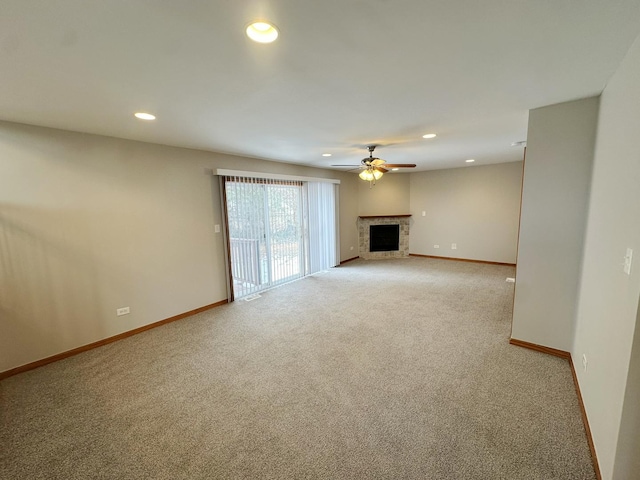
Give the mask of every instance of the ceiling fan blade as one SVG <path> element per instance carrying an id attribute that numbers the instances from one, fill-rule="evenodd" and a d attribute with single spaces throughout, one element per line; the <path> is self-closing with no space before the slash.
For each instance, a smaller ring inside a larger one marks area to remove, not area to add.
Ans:
<path id="1" fill-rule="evenodd" d="M 389 170 L 386 168 L 379 166 L 374 166 L 373 168 L 378 171 L 382 173 L 387 173 Z"/>
<path id="2" fill-rule="evenodd" d="M 387 162 L 384 160 L 379 158 L 375 158 L 369 163 L 374 166 L 379 166 L 384 164 Z"/>
<path id="3" fill-rule="evenodd" d="M 412 168 L 416 167 L 416 164 L 385 164 L 385 168 Z"/>

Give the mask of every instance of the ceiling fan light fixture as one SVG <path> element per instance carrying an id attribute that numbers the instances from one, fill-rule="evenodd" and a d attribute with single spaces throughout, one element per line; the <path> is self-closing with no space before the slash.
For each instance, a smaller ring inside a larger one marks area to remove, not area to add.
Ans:
<path id="1" fill-rule="evenodd" d="M 377 145 L 369 145 L 368 148 L 369 152 L 369 156 L 361 160 L 359 165 L 349 165 L 335 164 L 330 166 L 335 167 L 353 167 L 351 170 L 360 169 L 359 177 L 363 180 L 370 182 L 370 186 L 375 185 L 375 181 L 382 178 L 383 174 L 387 173 L 391 170 L 396 171 L 400 168 L 415 168 L 417 164 L 391 164 L 377 157 L 373 157 L 373 153 Z"/>
<path id="2" fill-rule="evenodd" d="M 380 179 L 383 175 L 383 173 L 377 170 L 373 169 L 367 169 L 360 172 L 359 177 L 363 180 L 371 182 Z"/>
<path id="3" fill-rule="evenodd" d="M 278 29 L 273 25 L 269 23 L 261 21 L 250 23 L 246 28 L 246 33 L 249 38 L 254 41 L 260 43 L 271 43 L 277 39 L 279 34 Z"/>
<path id="4" fill-rule="evenodd" d="M 437 135 L 433 133 L 428 133 L 430 134 L 426 134 L 421 137 L 427 139 L 435 138 Z"/>

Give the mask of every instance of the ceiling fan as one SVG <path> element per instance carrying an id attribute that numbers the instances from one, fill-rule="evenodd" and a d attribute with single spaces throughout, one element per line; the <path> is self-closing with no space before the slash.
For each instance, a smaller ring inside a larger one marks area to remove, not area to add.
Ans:
<path id="1" fill-rule="evenodd" d="M 369 157 L 362 159 L 360 165 L 331 165 L 335 167 L 349 167 L 358 168 L 362 170 L 359 175 L 360 178 L 371 183 L 375 184 L 375 181 L 382 177 L 384 173 L 388 173 L 389 169 L 408 168 L 412 168 L 416 167 L 416 164 L 392 164 L 386 163 L 386 161 L 377 157 L 373 157 L 373 153 L 377 145 L 368 145 Z"/>

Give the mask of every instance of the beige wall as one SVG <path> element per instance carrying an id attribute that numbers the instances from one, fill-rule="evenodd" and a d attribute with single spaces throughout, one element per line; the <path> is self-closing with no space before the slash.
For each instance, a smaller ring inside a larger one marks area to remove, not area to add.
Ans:
<path id="1" fill-rule="evenodd" d="M 57 130 L 0 122 L 0 333 L 0 372 L 221 300 L 226 298 L 223 236 L 214 232 L 214 225 L 222 222 L 218 183 L 210 170 L 220 168 L 338 178 L 342 181 L 340 191 L 341 259 L 349 258 L 349 245 L 357 245 L 357 176 L 338 172 Z M 115 309 L 129 305 L 132 314 L 117 318 Z"/>
<path id="2" fill-rule="evenodd" d="M 640 479 L 640 473 L 636 469 L 630 477 L 623 473 L 637 464 L 640 426 L 637 395 L 625 401 L 625 392 L 640 392 L 638 369 L 638 343 L 633 344 L 634 333 L 637 328 L 638 301 L 640 296 L 640 151 L 637 140 L 640 129 L 640 37 L 632 47 L 627 56 L 602 93 L 586 234 L 579 300 L 572 354 L 577 364 L 577 373 L 604 479 L 611 480 L 615 464 L 616 479 Z M 623 273 L 623 260 L 627 247 L 634 250 L 634 262 L 630 275 Z M 583 354 L 587 354 L 588 368 L 586 372 L 582 369 L 580 360 Z M 632 450 L 632 457 L 616 454 L 616 449 L 621 452 Z M 621 423 L 636 428 L 620 430 Z"/>
<path id="3" fill-rule="evenodd" d="M 369 182 L 364 181 L 355 175 L 354 176 L 358 181 L 359 207 L 359 215 L 385 215 L 408 214 L 410 210 L 409 200 L 410 174 L 406 173 L 387 173 L 370 188 Z"/>
<path id="4" fill-rule="evenodd" d="M 530 112 L 522 198 L 522 213 L 519 240 L 512 334 L 513 338 L 566 351 L 571 349 L 580 275 L 593 157 L 594 142 L 597 124 L 599 99 L 595 97 L 536 109 Z"/>
<path id="5" fill-rule="evenodd" d="M 218 183 L 211 170 L 221 168 L 333 178 L 340 178 L 340 238 L 341 260 L 357 257 L 357 215 L 409 214 L 411 178 L 410 174 L 386 174 L 373 188 L 353 174 L 198 151 L 10 123 L 0 122 L 0 274 L 0 372 L 188 311 L 226 298 L 223 235 L 214 233 L 214 225 L 222 222 Z M 129 305 L 131 314 L 117 318 L 115 308 Z M 499 168 L 518 170 L 513 165 Z"/>
<path id="6" fill-rule="evenodd" d="M 324 174 L 333 178 L 337 178 L 341 179 L 339 191 L 340 218 L 339 225 L 340 247 L 340 260 L 343 261 L 357 257 L 358 234 L 357 225 L 358 210 L 359 208 L 358 185 L 359 178 L 355 174 L 332 171 Z"/>
<path id="7" fill-rule="evenodd" d="M 430 255 L 508 263 L 515 263 L 517 241 L 522 173 L 522 162 L 508 163 L 412 173 L 410 181 L 410 200 L 412 219 L 410 234 L 410 252 L 414 254 Z M 452 243 L 457 243 L 457 249 L 452 250 Z M 437 250 L 433 245 L 440 245 Z"/>

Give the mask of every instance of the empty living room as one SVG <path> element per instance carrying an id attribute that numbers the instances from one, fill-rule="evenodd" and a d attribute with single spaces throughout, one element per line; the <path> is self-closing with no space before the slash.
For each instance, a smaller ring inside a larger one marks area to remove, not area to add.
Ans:
<path id="1" fill-rule="evenodd" d="M 1 0 L 0 9 L 0 479 L 227 479 L 640 480 L 640 152 L 634 140 L 640 130 L 640 0 L 481 2 L 353 0 L 330 2 L 187 0 L 179 2 L 101 2 Z"/>

